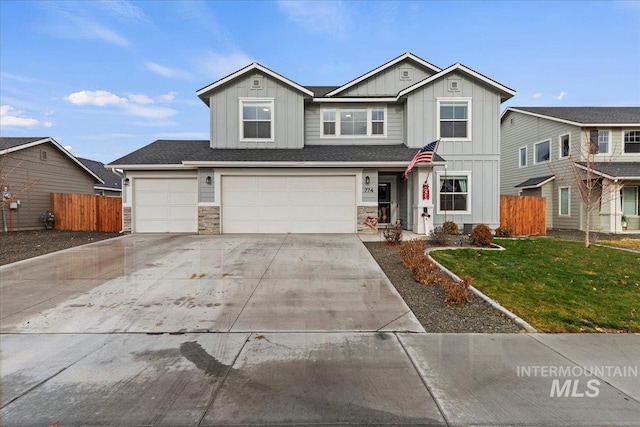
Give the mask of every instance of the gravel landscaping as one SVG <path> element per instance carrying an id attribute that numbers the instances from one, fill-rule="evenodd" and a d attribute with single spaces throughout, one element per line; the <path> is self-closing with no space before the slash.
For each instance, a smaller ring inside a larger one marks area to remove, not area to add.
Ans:
<path id="1" fill-rule="evenodd" d="M 474 295 L 470 303 L 462 306 L 449 305 L 444 302 L 445 292 L 442 287 L 434 285 L 426 286 L 416 282 L 409 272 L 402 264 L 396 247 L 377 242 L 366 242 L 365 245 L 427 332 L 434 333 L 512 333 L 523 332 L 520 328 L 499 312 L 491 308 L 486 302 Z"/>
<path id="2" fill-rule="evenodd" d="M 0 233 L 0 265 L 3 265 L 61 250 L 119 236 L 119 233 L 96 232 L 62 231 L 51 230 L 37 230 L 33 231 L 21 231 L 5 233 Z"/>

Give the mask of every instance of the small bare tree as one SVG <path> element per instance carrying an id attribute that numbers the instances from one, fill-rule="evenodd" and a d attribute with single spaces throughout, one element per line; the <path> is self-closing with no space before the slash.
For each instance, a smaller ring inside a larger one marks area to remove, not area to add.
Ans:
<path id="1" fill-rule="evenodd" d="M 581 202 L 586 215 L 585 222 L 585 247 L 589 247 L 591 243 L 590 238 L 592 228 L 591 219 L 592 214 L 595 210 L 600 208 L 601 204 L 610 200 L 603 198 L 603 176 L 597 172 L 595 166 L 610 165 L 613 160 L 613 156 L 596 158 L 599 152 L 598 130 L 584 130 L 584 143 L 581 139 L 573 147 L 569 147 L 568 153 L 564 153 L 568 159 L 565 163 L 550 164 L 550 168 L 559 181 L 569 183 L 571 191 Z M 560 150 L 566 149 L 561 145 Z"/>
<path id="2" fill-rule="evenodd" d="M 23 181 L 18 181 L 14 178 L 16 173 L 23 161 L 19 160 L 12 162 L 10 158 L 10 153 L 0 153 L 0 208 L 3 220 L 3 228 L 4 232 L 8 232 L 7 223 L 7 207 L 11 208 L 11 203 L 16 203 L 22 195 L 27 194 L 42 181 L 40 179 Z"/>

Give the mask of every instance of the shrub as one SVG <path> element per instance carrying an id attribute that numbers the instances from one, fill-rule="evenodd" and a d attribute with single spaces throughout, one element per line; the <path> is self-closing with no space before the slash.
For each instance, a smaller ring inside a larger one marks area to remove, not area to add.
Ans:
<path id="1" fill-rule="evenodd" d="M 444 231 L 443 227 L 436 227 L 431 231 L 430 236 L 431 240 L 435 245 L 442 246 L 446 246 L 448 243 L 447 236 L 449 235 Z"/>
<path id="2" fill-rule="evenodd" d="M 472 283 L 472 279 L 469 275 L 461 278 L 461 282 L 458 282 L 451 279 L 446 279 L 443 285 L 446 291 L 445 302 L 459 305 L 464 304 L 470 302 L 472 293 L 469 287 Z"/>
<path id="3" fill-rule="evenodd" d="M 487 225 L 483 224 L 479 224 L 472 229 L 471 235 L 471 239 L 472 243 L 478 246 L 485 247 L 490 246 L 493 240 L 493 236 L 491 230 Z"/>
<path id="4" fill-rule="evenodd" d="M 495 233 L 496 237 L 512 237 L 513 233 L 513 229 L 511 227 L 507 226 L 501 226 L 497 228 L 496 227 Z"/>
<path id="5" fill-rule="evenodd" d="M 396 227 L 391 227 L 383 229 L 383 235 L 385 239 L 385 244 L 394 246 L 400 244 L 402 240 L 402 235 L 403 229 L 399 226 L 394 226 Z"/>
<path id="6" fill-rule="evenodd" d="M 452 221 L 446 221 L 443 225 L 443 229 L 446 234 L 451 235 L 458 235 L 459 233 L 459 229 L 456 223 Z"/>
<path id="7" fill-rule="evenodd" d="M 417 240 L 412 240 L 404 242 L 400 245 L 399 250 L 399 254 L 403 264 L 406 268 L 410 269 L 414 265 L 418 264 L 425 257 L 424 253 L 425 249 L 425 241 L 419 239 Z"/>
<path id="8" fill-rule="evenodd" d="M 424 285 L 430 285 L 436 283 L 436 278 L 439 273 L 439 269 L 426 258 L 426 255 L 421 262 L 413 266 L 410 270 L 415 280 L 420 283 Z"/>

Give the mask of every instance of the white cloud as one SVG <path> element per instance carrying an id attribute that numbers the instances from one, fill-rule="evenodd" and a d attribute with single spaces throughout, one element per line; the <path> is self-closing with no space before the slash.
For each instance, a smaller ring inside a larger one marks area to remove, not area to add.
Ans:
<path id="1" fill-rule="evenodd" d="M 191 79 L 191 74 L 183 70 L 171 68 L 158 64 L 154 62 L 148 62 L 144 65 L 151 71 L 163 77 L 169 78 L 182 79 Z"/>
<path id="2" fill-rule="evenodd" d="M 125 0 L 102 0 L 97 3 L 100 7 L 115 16 L 121 18 L 134 21 L 148 21 L 148 18 L 140 8 Z"/>
<path id="3" fill-rule="evenodd" d="M 147 96 L 148 95 L 140 94 L 127 94 L 128 99 L 133 102 L 139 104 L 150 104 L 154 103 L 154 100 Z"/>
<path id="4" fill-rule="evenodd" d="M 340 37 L 344 35 L 348 27 L 348 13 L 344 4 L 338 1 L 304 1 L 284 0 L 278 2 L 279 8 L 288 18 L 296 23 L 309 32 L 318 34 L 322 33 Z"/>
<path id="5" fill-rule="evenodd" d="M 253 62 L 251 58 L 242 52 L 238 52 L 225 55 L 211 51 L 208 51 L 198 57 L 195 61 L 201 73 L 212 79 L 217 79 L 223 77 L 244 67 Z"/>
<path id="6" fill-rule="evenodd" d="M 169 102 L 173 100 L 178 93 L 174 91 L 171 91 L 163 95 L 158 96 L 158 101 L 163 102 Z"/>
<path id="7" fill-rule="evenodd" d="M 542 98 L 543 94 L 544 93 L 538 92 L 533 94 L 532 98 L 537 99 L 538 99 Z"/>
<path id="8" fill-rule="evenodd" d="M 26 117 L 22 117 L 22 112 L 16 110 L 12 107 L 8 105 L 2 105 L 0 108 L 0 127 L 33 127 L 41 125 L 39 121 L 35 119 Z M 43 125 L 46 127 L 51 127 L 53 123 L 47 122 Z"/>
<path id="9" fill-rule="evenodd" d="M 555 98 L 561 101 L 562 100 L 566 97 L 567 93 L 568 92 L 562 91 L 561 91 L 559 95 Z"/>
<path id="10" fill-rule="evenodd" d="M 149 119 L 166 119 L 177 114 L 177 110 L 169 108 L 163 107 L 148 107 L 140 105 L 134 104 L 127 104 L 123 106 L 125 110 L 132 115 Z"/>
<path id="11" fill-rule="evenodd" d="M 122 98 L 110 92 L 98 90 L 99 91 L 87 91 L 85 90 L 73 93 L 64 98 L 73 105 L 89 105 L 102 106 L 118 104 L 124 104 L 128 101 L 126 98 Z"/>
<path id="12" fill-rule="evenodd" d="M 194 140 L 209 140 L 210 136 L 208 132 L 167 132 L 165 133 L 157 133 L 153 136 L 158 139 L 173 139 Z"/>
<path id="13" fill-rule="evenodd" d="M 96 38 L 103 41 L 122 47 L 128 47 L 132 44 L 125 38 L 121 36 L 114 31 L 100 24 L 93 22 L 81 22 L 81 25 L 87 33 L 90 38 Z"/>

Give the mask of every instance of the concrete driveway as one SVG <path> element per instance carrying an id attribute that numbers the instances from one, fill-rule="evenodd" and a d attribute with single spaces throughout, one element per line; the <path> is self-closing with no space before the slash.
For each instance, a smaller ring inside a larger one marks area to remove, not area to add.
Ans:
<path id="1" fill-rule="evenodd" d="M 426 334 L 356 235 L 190 236 L 153 235 L 124 237 L 73 249 L 0 268 L 0 347 L 1 395 L 0 425 L 182 425 L 285 424 L 543 425 L 636 425 L 640 416 L 640 377 L 613 373 L 571 377 L 572 395 L 550 396 L 555 376 L 522 376 L 522 367 L 638 366 L 639 335 L 526 335 Z M 598 379 L 597 396 L 585 396 L 589 379 Z"/>

